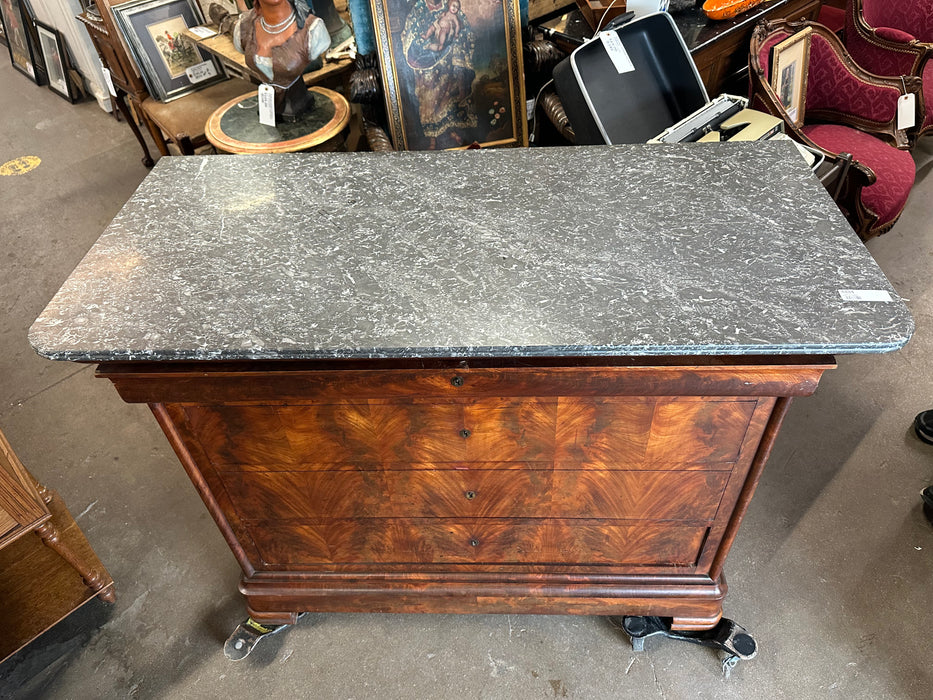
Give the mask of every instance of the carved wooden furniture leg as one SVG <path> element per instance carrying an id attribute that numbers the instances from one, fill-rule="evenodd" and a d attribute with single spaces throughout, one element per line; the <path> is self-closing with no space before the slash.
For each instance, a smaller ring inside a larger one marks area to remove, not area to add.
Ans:
<path id="1" fill-rule="evenodd" d="M 82 579 L 87 586 L 96 592 L 101 599 L 107 602 L 114 603 L 116 598 L 114 589 L 106 579 L 97 571 L 89 567 L 69 549 L 61 539 L 58 531 L 51 521 L 47 521 L 33 531 L 40 537 L 44 544 L 52 549 L 67 562 L 81 575 Z M 39 493 L 45 503 L 49 505 L 56 497 L 55 492 L 36 482 Z"/>
<path id="2" fill-rule="evenodd" d="M 148 147 L 143 136 L 126 103 L 124 94 L 118 90 L 117 95 L 113 100 L 129 126 L 140 145 L 143 151 L 144 155 L 142 162 L 145 167 L 149 168 L 153 167 L 154 162 L 149 152 Z"/>

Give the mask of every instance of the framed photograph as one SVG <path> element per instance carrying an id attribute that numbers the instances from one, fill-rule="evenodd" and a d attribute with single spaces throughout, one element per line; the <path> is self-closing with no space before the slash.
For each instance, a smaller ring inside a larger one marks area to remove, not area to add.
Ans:
<path id="1" fill-rule="evenodd" d="M 2 18 L 2 13 L 0 13 L 0 45 L 9 47 L 9 43 L 6 37 L 6 32 L 4 24 Z"/>
<path id="2" fill-rule="evenodd" d="M 804 118 L 809 53 L 812 29 L 808 27 L 774 46 L 771 52 L 771 86 L 796 127 L 802 126 Z"/>
<path id="3" fill-rule="evenodd" d="M 203 24 L 203 16 L 195 0 L 130 0 L 124 3 L 111 6 L 119 28 L 123 34 L 139 67 L 148 90 L 153 97 L 164 102 L 174 99 L 224 79 L 225 75 L 219 60 L 201 49 L 183 34 L 185 29 Z M 186 70 L 202 63 L 208 63 L 213 67 L 212 76 L 193 84 Z"/>
<path id="4" fill-rule="evenodd" d="M 483 146 L 527 146 L 527 125 L 520 37 L 519 0 L 372 0 L 377 46 L 380 59 L 389 126 L 396 148 L 407 150 L 430 150 L 468 147 L 475 142 Z"/>
<path id="5" fill-rule="evenodd" d="M 60 31 L 37 20 L 35 23 L 37 31 L 39 46 L 45 65 L 49 88 L 74 104 L 77 97 L 69 76 L 69 65 L 68 56 L 63 37 Z"/>
<path id="6" fill-rule="evenodd" d="M 34 56 L 34 48 L 30 39 L 28 28 L 28 20 L 22 8 L 20 0 L 0 0 L 0 18 L 2 22 L 9 52 L 13 66 L 39 84 L 42 76 L 41 72 L 37 71 L 36 62 Z"/>

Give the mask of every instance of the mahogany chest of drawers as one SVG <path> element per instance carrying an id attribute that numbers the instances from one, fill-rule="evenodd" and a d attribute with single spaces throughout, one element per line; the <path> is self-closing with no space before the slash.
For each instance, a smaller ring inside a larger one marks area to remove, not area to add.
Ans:
<path id="1" fill-rule="evenodd" d="M 302 611 L 505 612 L 665 615 L 680 629 L 707 629 L 720 619 L 725 588 L 722 566 L 790 396 L 811 394 L 832 358 L 712 358 L 583 360 L 421 361 L 422 369 L 401 362 L 104 364 L 98 374 L 112 380 L 125 401 L 148 402 L 244 570 L 242 586 L 252 618 L 266 623 L 289 623 Z"/>

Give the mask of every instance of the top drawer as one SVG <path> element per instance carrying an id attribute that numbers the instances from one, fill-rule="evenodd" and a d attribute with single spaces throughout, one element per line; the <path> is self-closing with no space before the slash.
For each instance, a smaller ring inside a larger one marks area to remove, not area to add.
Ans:
<path id="1" fill-rule="evenodd" d="M 183 406 L 189 426 L 214 464 L 222 470 L 256 468 L 264 470 L 416 468 L 455 468 L 459 465 L 494 462 L 522 463 L 532 468 L 663 469 L 690 466 L 726 469 L 738 458 L 757 400 L 748 398 L 638 397 L 525 397 L 517 398 L 446 400 L 364 400 L 296 405 Z"/>

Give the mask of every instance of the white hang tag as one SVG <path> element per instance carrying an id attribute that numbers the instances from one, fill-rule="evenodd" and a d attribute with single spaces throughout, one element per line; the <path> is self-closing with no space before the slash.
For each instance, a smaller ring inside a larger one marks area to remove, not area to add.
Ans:
<path id="1" fill-rule="evenodd" d="M 912 128 L 916 122 L 915 93 L 909 93 L 899 96 L 897 104 L 897 129 L 901 130 Z"/>
<path id="2" fill-rule="evenodd" d="M 196 26 L 189 28 L 189 31 L 194 34 L 201 38 L 208 38 L 213 36 L 217 34 L 217 31 L 205 26 Z"/>
<path id="3" fill-rule="evenodd" d="M 106 85 L 111 96 L 116 97 L 117 95 L 116 90 L 112 81 L 110 70 L 105 66 L 104 67 L 103 61 L 100 61 L 101 67 Z"/>
<path id="4" fill-rule="evenodd" d="M 615 31 L 601 32 L 599 35 L 605 49 L 619 74 L 635 71 L 634 66 L 618 35 Z"/>
<path id="5" fill-rule="evenodd" d="M 259 87 L 258 91 L 259 119 L 260 123 L 268 126 L 275 127 L 274 89 L 271 85 L 263 83 Z"/>
<path id="6" fill-rule="evenodd" d="M 191 83 L 198 83 L 216 76 L 217 72 L 216 68 L 211 60 L 208 60 L 186 68 L 186 74 Z"/>

